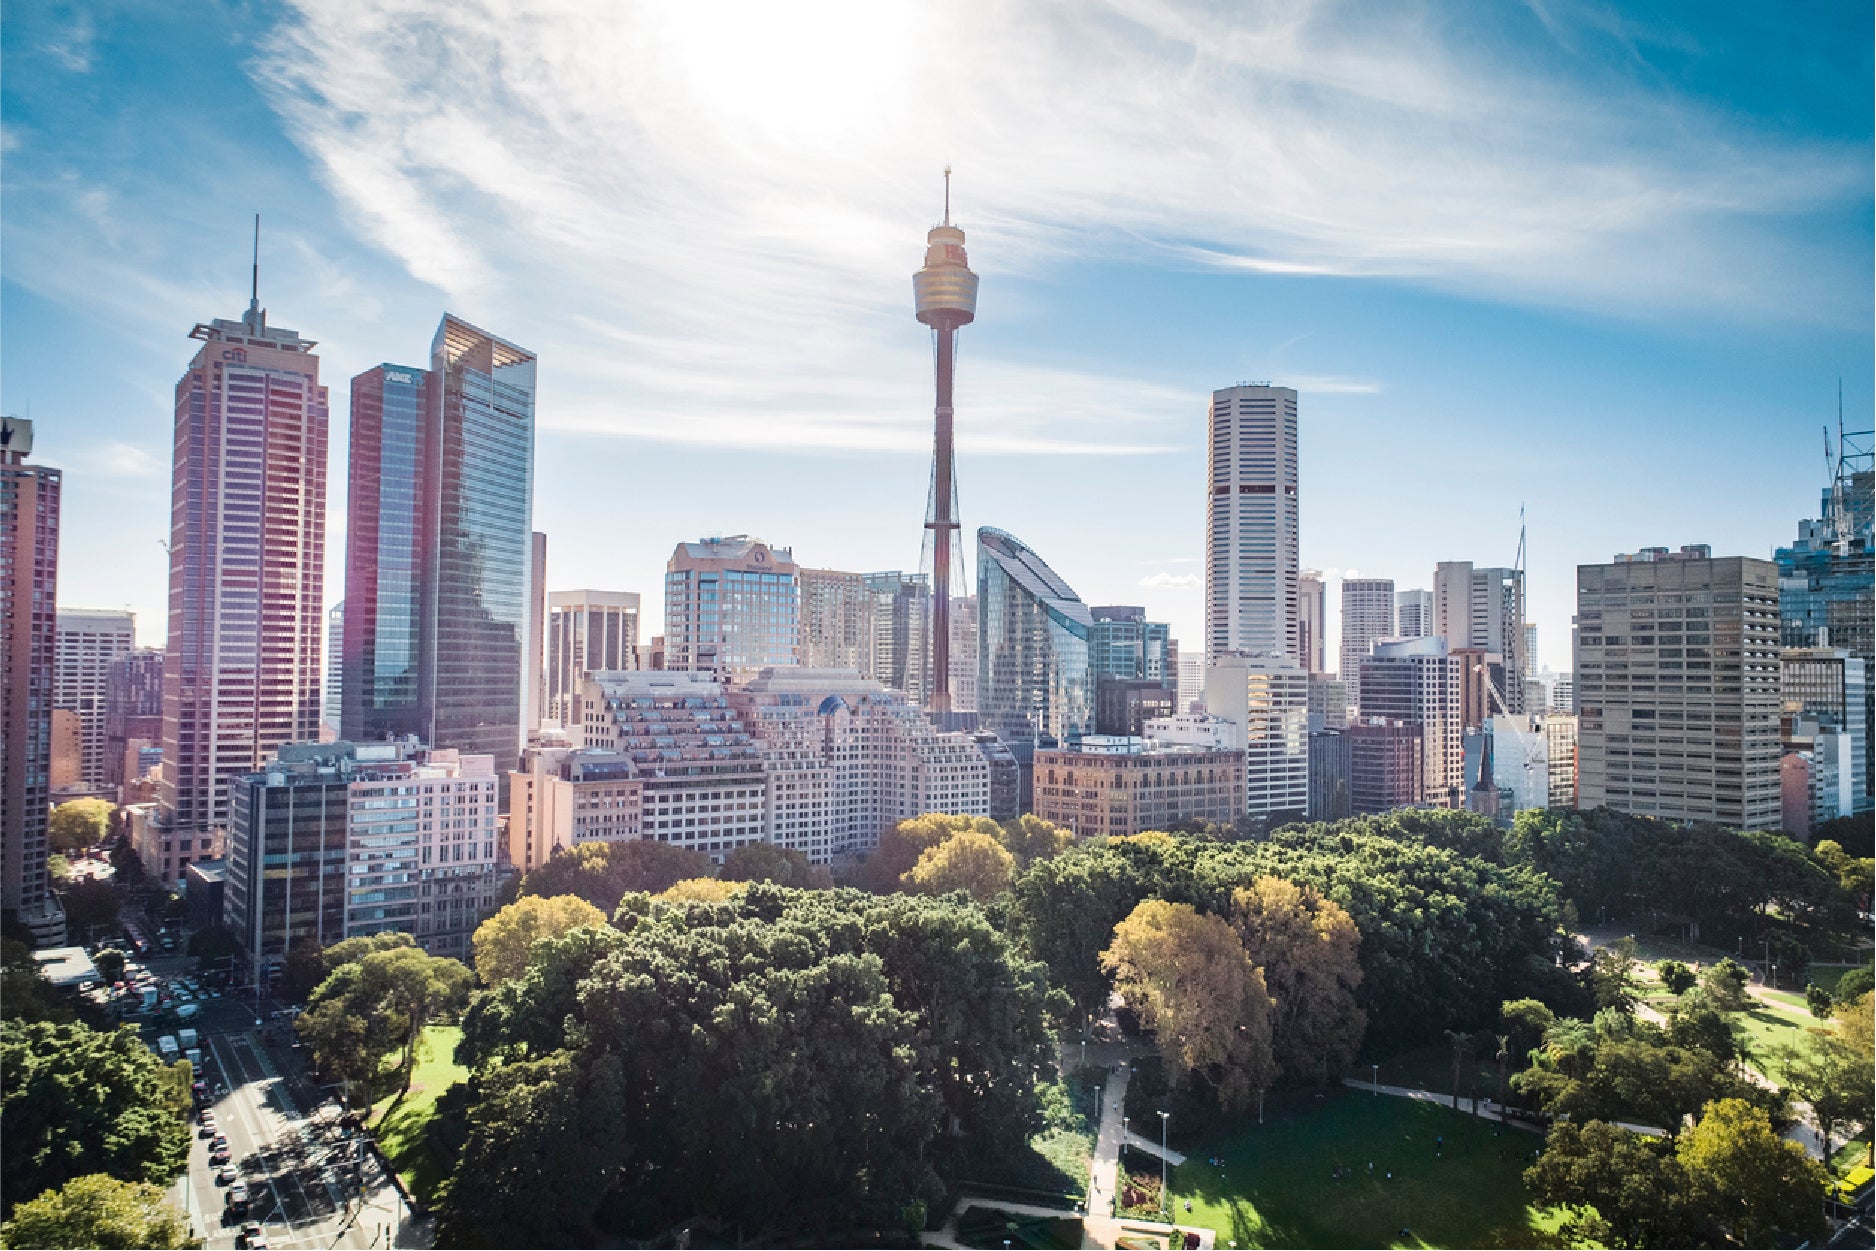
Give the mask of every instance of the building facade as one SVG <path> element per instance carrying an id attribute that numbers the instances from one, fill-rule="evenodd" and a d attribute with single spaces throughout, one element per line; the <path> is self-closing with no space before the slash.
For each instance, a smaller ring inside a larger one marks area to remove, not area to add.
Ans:
<path id="1" fill-rule="evenodd" d="M 127 610 L 59 609 L 57 614 L 57 656 L 54 686 L 54 707 L 75 712 L 80 722 L 81 744 L 78 784 L 89 789 L 102 789 L 107 785 L 106 712 L 108 678 L 111 662 L 135 648 L 135 617 Z"/>
<path id="2" fill-rule="evenodd" d="M 1869 750 L 1864 713 L 1868 700 L 1868 669 L 1863 659 L 1842 648 L 1787 648 L 1780 653 L 1781 719 L 1814 721 L 1827 730 L 1841 731 L 1846 737 L 1847 764 L 1842 776 L 1849 789 L 1850 813 L 1870 812 L 1873 800 L 1867 787 Z"/>
<path id="3" fill-rule="evenodd" d="M 138 779 L 138 753 L 149 748 L 160 748 L 162 729 L 163 673 L 163 650 L 155 647 L 130 650 L 112 661 L 106 677 L 105 706 L 105 785 L 116 786 Z"/>
<path id="4" fill-rule="evenodd" d="M 1046 738 L 1065 745 L 1092 731 L 1094 718 L 1094 684 L 1089 642 L 1093 616 L 1072 589 L 1034 551 L 1006 532 L 985 526 L 978 531 L 979 662 L 978 701 L 984 724 L 1008 742 Z"/>
<path id="5" fill-rule="evenodd" d="M 1396 592 L 1396 619 L 1394 637 L 1420 637 L 1434 634 L 1433 592 L 1423 589 L 1409 589 Z"/>
<path id="6" fill-rule="evenodd" d="M 1738 830 L 1777 829 L 1781 818 L 1779 773 L 1779 588 L 1775 564 L 1748 558 L 1714 558 L 1703 544 L 1671 554 L 1657 547 L 1604 564 L 1578 566 L 1575 658 L 1580 804 L 1682 821 L 1712 821 Z"/>
<path id="7" fill-rule="evenodd" d="M 584 589 L 549 593 L 547 609 L 545 658 L 547 699 L 544 717 L 565 726 L 576 726 L 581 718 L 576 704 L 588 675 L 595 672 L 639 669 L 640 596 L 636 593 Z"/>
<path id="8" fill-rule="evenodd" d="M 1395 585 L 1392 579 L 1364 578 L 1344 578 L 1341 585 L 1341 641 L 1339 659 L 1339 675 L 1347 686 L 1350 704 L 1358 706 L 1360 702 L 1360 665 L 1370 655 L 1374 642 L 1394 636 L 1394 611 Z"/>
<path id="9" fill-rule="evenodd" d="M 1353 722 L 1344 730 L 1348 741 L 1350 810 L 1354 814 L 1377 814 L 1400 808 L 1425 807 L 1427 768 L 1424 729 L 1420 724 L 1376 718 Z"/>
<path id="10" fill-rule="evenodd" d="M 230 780 L 256 772 L 282 744 L 317 740 L 322 700 L 328 403 L 312 341 L 291 330 L 270 326 L 256 298 L 240 320 L 215 319 L 190 332 L 203 345 L 176 386 L 167 640 L 159 819 L 175 854 L 193 861 L 215 845 L 228 821 Z"/>
<path id="11" fill-rule="evenodd" d="M 1309 792 L 1307 816 L 1310 821 L 1335 821 L 1352 815 L 1350 737 L 1338 730 L 1312 730 L 1309 736 Z"/>
<path id="12" fill-rule="evenodd" d="M 31 929 L 37 947 L 59 946 L 65 941 L 64 917 L 49 887 L 47 826 L 50 800 L 51 725 L 57 653 L 56 612 L 58 552 L 62 471 L 28 462 L 33 446 L 32 422 L 10 416 L 0 418 L 0 645 L 7 663 L 0 684 L 0 916 Z"/>
<path id="13" fill-rule="evenodd" d="M 874 596 L 872 650 L 869 668 L 859 670 L 922 705 L 926 703 L 932 687 L 932 605 L 930 576 L 924 573 L 904 573 L 900 571 L 880 571 L 861 575 L 865 584 Z M 950 667 L 954 710 L 963 707 L 955 701 L 960 672 L 975 667 L 975 650 L 960 653 L 954 644 L 964 636 L 954 625 Z"/>
<path id="14" fill-rule="evenodd" d="M 1287 656 L 1301 663 L 1298 635 L 1298 393 L 1290 388 L 1247 383 L 1215 391 L 1209 408 L 1206 569 L 1206 661 L 1228 651 Z"/>
<path id="15" fill-rule="evenodd" d="M 1529 674 L 1522 571 L 1504 568 L 1476 568 L 1469 562 L 1439 562 L 1435 571 L 1433 595 L 1433 633 L 1445 638 L 1450 648 L 1486 651 L 1501 658 L 1507 677 L 1501 685 L 1511 715 L 1525 713 L 1523 682 Z"/>
<path id="16" fill-rule="evenodd" d="M 1251 656 L 1227 653 L 1217 656 L 1207 669 L 1205 706 L 1208 713 L 1238 727 L 1232 746 L 1243 750 L 1246 778 L 1245 811 L 1254 818 L 1305 813 L 1308 805 L 1308 674 L 1288 656 Z"/>
<path id="17" fill-rule="evenodd" d="M 1546 742 L 1546 753 L 1549 770 L 1549 807 L 1554 808 L 1575 808 L 1579 806 L 1577 789 L 1578 767 L 1578 717 L 1572 712 L 1551 711 L 1545 714 L 1542 721 Z"/>
<path id="18" fill-rule="evenodd" d="M 1087 736 L 1074 748 L 1042 749 L 1035 754 L 1035 815 L 1071 830 L 1080 838 L 1123 837 L 1149 830 L 1164 830 L 1181 821 L 1194 819 L 1229 825 L 1244 812 L 1242 752 L 1163 743 L 1130 736 Z"/>
<path id="19" fill-rule="evenodd" d="M 851 669 L 867 676 L 873 676 L 874 633 L 876 596 L 862 573 L 805 568 L 799 571 L 801 626 L 801 663 L 809 667 Z"/>
<path id="20" fill-rule="evenodd" d="M 1423 778 L 1419 802 L 1436 807 L 1464 807 L 1463 720 L 1461 706 L 1462 661 L 1448 651 L 1444 638 L 1436 635 L 1412 639 L 1386 640 L 1376 643 L 1370 656 L 1361 663 L 1360 713 L 1362 722 L 1382 721 L 1417 725 L 1422 741 Z"/>
<path id="21" fill-rule="evenodd" d="M 775 548 L 745 534 L 680 543 L 667 563 L 665 586 L 665 662 L 667 670 L 744 675 L 767 667 L 800 664 L 800 575 L 789 548 Z"/>
<path id="22" fill-rule="evenodd" d="M 1321 571 L 1307 569 L 1298 575 L 1298 650 L 1301 662 L 1310 674 L 1326 673 L 1326 587 Z"/>
<path id="23" fill-rule="evenodd" d="M 321 717 L 323 726 L 336 737 L 342 720 L 343 698 L 343 620 L 344 606 L 342 601 L 328 611 L 323 661 L 325 672 Z"/>

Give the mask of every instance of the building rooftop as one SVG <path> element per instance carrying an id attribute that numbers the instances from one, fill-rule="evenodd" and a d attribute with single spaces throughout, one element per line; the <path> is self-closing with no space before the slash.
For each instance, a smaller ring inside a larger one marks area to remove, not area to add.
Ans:
<path id="1" fill-rule="evenodd" d="M 40 966 L 40 973 L 54 988 L 72 987 L 86 981 L 96 981 L 100 977 L 97 968 L 81 946 L 42 949 L 33 953 L 33 958 Z"/>

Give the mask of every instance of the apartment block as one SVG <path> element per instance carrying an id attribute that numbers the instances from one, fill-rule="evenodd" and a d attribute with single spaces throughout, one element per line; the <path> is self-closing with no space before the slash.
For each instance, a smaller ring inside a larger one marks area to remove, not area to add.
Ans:
<path id="1" fill-rule="evenodd" d="M 1242 751 L 1160 743 L 1139 737 L 1089 735 L 1073 748 L 1043 749 L 1035 753 L 1035 814 L 1069 829 L 1082 838 L 1127 836 L 1146 830 L 1165 829 L 1182 820 L 1197 819 L 1228 825 L 1244 813 L 1244 771 Z"/>

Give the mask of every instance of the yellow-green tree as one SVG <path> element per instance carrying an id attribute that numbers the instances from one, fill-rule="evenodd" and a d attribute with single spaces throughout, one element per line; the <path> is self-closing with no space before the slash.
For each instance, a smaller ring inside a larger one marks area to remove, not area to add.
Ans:
<path id="1" fill-rule="evenodd" d="M 1782 1139 L 1772 1128 L 1766 1112 L 1740 1099 L 1726 1098 L 1707 1104 L 1697 1125 L 1681 1136 L 1675 1150 L 1707 1212 L 1729 1229 L 1735 1243 L 1742 1246 L 1771 1246 L 1777 1234 L 1816 1237 L 1824 1232 L 1821 1198 L 1827 1175 L 1799 1144 Z"/>
<path id="2" fill-rule="evenodd" d="M 195 1246 L 183 1216 L 168 1203 L 163 1190 L 146 1182 L 125 1182 L 103 1173 L 84 1175 L 19 1205 L 4 1229 L 4 1244 L 11 1247 L 66 1248 L 136 1248 L 175 1249 Z"/>
<path id="3" fill-rule="evenodd" d="M 941 894 L 962 890 L 981 903 L 986 903 L 1008 887 L 1016 870 L 1016 860 L 995 837 L 974 830 L 955 834 L 922 852 L 914 866 L 902 876 L 901 883 L 906 889 L 923 894 Z"/>
<path id="4" fill-rule="evenodd" d="M 525 896 L 495 912 L 477 928 L 472 939 L 474 967 L 484 983 L 492 987 L 524 973 L 535 940 L 557 936 L 579 926 L 603 926 L 607 918 L 595 905 L 573 894 L 548 898 Z"/>
<path id="5" fill-rule="evenodd" d="M 877 894 L 891 894 L 905 889 L 903 878 L 915 866 L 923 852 L 942 843 L 955 834 L 973 831 L 1000 840 L 1002 829 L 990 818 L 937 813 L 927 813 L 903 820 L 883 835 L 878 846 L 868 857 L 858 876 L 859 883 Z"/>
<path id="6" fill-rule="evenodd" d="M 1200 1078 L 1212 1087 L 1222 1107 L 1243 1109 L 1268 1086 L 1276 1074 L 1272 1046 L 1271 1002 L 1262 972 L 1252 964 L 1233 926 L 1222 918 L 1198 913 L 1192 906 L 1154 899 L 1142 902 L 1115 928 L 1113 944 L 1100 956 L 1102 966 L 1113 973 L 1117 991 L 1153 1031 L 1169 1073 L 1180 1084 Z"/>
<path id="7" fill-rule="evenodd" d="M 1074 838 L 1071 831 L 1032 814 L 1025 814 L 1001 824 L 1000 839 L 1005 848 L 1025 867 L 1037 860 L 1052 858 L 1068 847 Z"/>
<path id="8" fill-rule="evenodd" d="M 52 850 L 63 853 L 90 847 L 103 840 L 108 834 L 116 805 L 99 798 L 82 798 L 68 801 L 57 806 L 52 813 L 48 825 L 48 832 Z"/>
<path id="9" fill-rule="evenodd" d="M 1267 990 L 1274 1001 L 1271 1030 L 1274 1057 L 1280 1070 L 1293 1074 L 1313 1072 L 1324 1077 L 1350 1063 L 1358 1051 L 1366 1024 L 1365 1014 L 1355 1001 L 1355 990 L 1363 978 L 1358 959 L 1360 933 L 1350 914 L 1314 889 L 1268 874 L 1232 893 L 1231 920 L 1252 964 L 1262 970 Z"/>
<path id="10" fill-rule="evenodd" d="M 681 880 L 659 894 L 658 898 L 676 901 L 722 902 L 746 889 L 746 883 L 706 877 L 700 877 Z"/>

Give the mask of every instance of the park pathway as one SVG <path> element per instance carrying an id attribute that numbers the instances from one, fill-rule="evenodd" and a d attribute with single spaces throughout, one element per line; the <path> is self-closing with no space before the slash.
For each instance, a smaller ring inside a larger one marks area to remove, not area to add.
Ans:
<path id="1" fill-rule="evenodd" d="M 1091 1176 L 1084 1229 L 1084 1247 L 1114 1248 L 1119 1235 L 1119 1224 L 1113 1218 L 1118 1190 L 1119 1156 L 1124 1129 L 1125 1098 L 1130 1078 L 1130 1066 L 1122 1062 L 1111 1071 L 1103 1092 L 1102 1113 L 1091 1164 Z"/>

